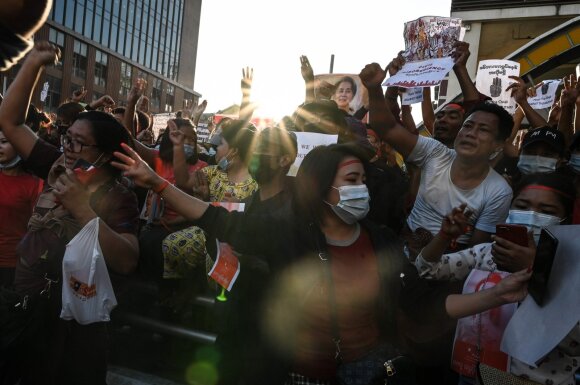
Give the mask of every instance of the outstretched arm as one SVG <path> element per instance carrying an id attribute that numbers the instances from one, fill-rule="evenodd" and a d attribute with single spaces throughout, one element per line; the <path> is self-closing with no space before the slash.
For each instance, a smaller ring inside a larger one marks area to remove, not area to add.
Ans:
<path id="1" fill-rule="evenodd" d="M 558 130 L 563 134 L 566 141 L 566 147 L 570 146 L 574 132 L 574 114 L 576 107 L 576 102 L 580 96 L 580 84 L 573 74 L 564 78 L 564 88 L 561 93 L 560 100 L 561 112 L 560 119 L 558 123 Z"/>
<path id="2" fill-rule="evenodd" d="M 422 115 L 423 119 L 423 123 L 425 127 L 431 135 L 433 135 L 433 131 L 435 116 L 432 104 L 431 97 L 431 91 L 430 87 L 423 87 L 423 100 L 421 104 Z"/>
<path id="3" fill-rule="evenodd" d="M 387 106 L 383 94 L 381 85 L 386 76 L 386 72 L 377 63 L 373 63 L 366 66 L 359 75 L 369 94 L 369 103 L 370 125 L 377 132 L 381 138 L 391 145 L 406 158 L 417 144 L 418 136 L 410 133 L 393 115 Z"/>
<path id="4" fill-rule="evenodd" d="M 469 43 L 457 41 L 454 45 L 455 50 L 453 51 L 452 56 L 455 62 L 453 70 L 457 78 L 462 91 L 464 104 L 467 102 L 475 102 L 479 101 L 479 93 L 476 88 L 469 75 L 466 66 L 467 61 L 470 55 L 469 47 Z"/>
<path id="5" fill-rule="evenodd" d="M 531 278 L 531 268 L 513 274 L 503 279 L 494 287 L 474 293 L 461 295 L 455 294 L 449 295 L 446 300 L 446 310 L 449 316 L 453 318 L 459 318 L 480 313 L 489 309 L 511 303 L 523 301 L 527 294 L 527 281 Z"/>
<path id="6" fill-rule="evenodd" d="M 128 156 L 118 152 L 113 153 L 118 160 L 111 163 L 111 164 L 123 171 L 125 176 L 133 179 L 137 185 L 154 191 L 158 194 L 180 214 L 188 220 L 194 221 L 199 219 L 205 212 L 208 208 L 209 204 L 191 196 L 185 193 L 165 180 L 161 176 L 157 175 L 137 153 L 127 145 L 122 144 L 123 148 L 130 155 Z"/>
<path id="7" fill-rule="evenodd" d="M 9 88 L 0 107 L 0 127 L 6 138 L 12 145 L 18 154 L 24 159 L 28 158 L 38 138 L 36 134 L 25 124 L 29 104 L 35 87 L 41 72 L 45 65 L 53 64 L 57 62 L 60 56 L 60 50 L 55 46 L 47 42 L 37 42 L 34 47 L 25 60 L 15 79 Z"/>
<path id="8" fill-rule="evenodd" d="M 253 79 L 253 68 L 247 67 L 244 69 L 246 70 L 242 69 L 242 78 L 241 82 L 242 100 L 240 107 L 239 119 L 245 122 L 244 126 L 248 124 L 251 120 L 255 109 L 255 106 L 251 103 L 250 98 Z"/>
<path id="9" fill-rule="evenodd" d="M 138 77 L 135 81 L 128 95 L 127 104 L 123 118 L 123 124 L 133 139 L 133 145 L 138 153 L 149 165 L 153 165 L 156 154 L 155 150 L 151 149 L 135 139 L 135 132 L 134 127 L 136 107 L 137 103 L 146 89 L 147 83 L 144 79 Z"/>

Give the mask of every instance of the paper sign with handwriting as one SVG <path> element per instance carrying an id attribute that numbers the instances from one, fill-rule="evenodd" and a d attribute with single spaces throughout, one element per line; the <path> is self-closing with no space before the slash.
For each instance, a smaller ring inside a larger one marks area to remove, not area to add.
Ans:
<path id="1" fill-rule="evenodd" d="M 318 146 L 325 145 L 336 144 L 338 139 L 338 135 L 331 135 L 315 133 L 300 132 L 296 132 L 298 150 L 296 159 L 294 163 L 291 167 L 288 173 L 289 176 L 296 176 L 298 170 L 305 156 L 313 149 Z"/>
<path id="2" fill-rule="evenodd" d="M 387 79 L 383 84 L 383 86 L 395 86 L 408 88 L 421 87 L 428 87 L 438 85 L 453 67 L 454 63 L 453 59 L 449 57 L 437 59 L 432 59 L 416 62 L 408 62 L 393 76 Z"/>
<path id="3" fill-rule="evenodd" d="M 410 88 L 406 89 L 404 93 L 402 95 L 402 105 L 410 105 L 422 102 L 423 100 L 423 88 L 421 87 L 416 87 L 414 88 Z"/>
<path id="4" fill-rule="evenodd" d="M 511 91 L 506 91 L 507 87 L 515 81 L 508 76 L 519 76 L 520 68 L 520 63 L 507 60 L 483 60 L 478 63 L 478 68 L 476 78 L 476 87 L 479 92 L 492 98 L 493 102 L 506 109 L 510 114 L 514 114 L 516 107 L 516 101 L 511 95 Z"/>
<path id="5" fill-rule="evenodd" d="M 556 93 L 557 89 L 561 82 L 558 78 L 557 80 L 547 80 L 543 81 L 541 86 L 537 88 L 536 92 L 536 96 L 528 98 L 528 102 L 533 109 L 541 109 L 550 108 L 553 104 L 556 97 Z"/>

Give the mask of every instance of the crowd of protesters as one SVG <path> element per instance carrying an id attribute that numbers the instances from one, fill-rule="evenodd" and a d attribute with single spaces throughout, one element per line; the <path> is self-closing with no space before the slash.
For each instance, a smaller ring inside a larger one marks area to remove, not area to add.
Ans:
<path id="1" fill-rule="evenodd" d="M 458 375 L 449 368 L 457 319 L 525 300 L 540 231 L 546 226 L 580 224 L 580 132 L 580 84 L 569 74 L 547 120 L 526 102 L 536 90 L 517 77 L 508 88 L 519 106 L 513 116 L 478 92 L 467 73 L 468 43 L 455 43 L 453 71 L 462 89 L 463 100 L 433 111 L 427 88 L 422 108 L 425 131 L 419 134 L 408 107 L 398 105 L 402 88 L 381 86 L 387 75 L 395 75 L 405 63 L 399 55 L 384 69 L 375 63 L 367 65 L 358 75 L 369 96 L 367 105 L 355 112 L 348 103 L 359 90 L 352 77 L 344 77 L 334 84 L 316 82 L 307 57 L 300 57 L 306 100 L 277 125 L 258 130 L 250 123 L 252 70 L 243 70 L 240 118 L 221 120 L 206 143 L 199 142 L 196 129 L 207 103 L 185 108 L 155 139 L 144 79 L 136 79 L 126 101 L 116 101 L 108 95 L 86 105 L 82 89 L 58 108 L 53 118 L 29 104 L 41 71 L 59 60 L 60 50 L 46 41 L 27 48 L 24 29 L 11 44 L 19 52 L 30 49 L 0 105 L 0 286 L 0 384 L 106 384 L 109 345 L 107 321 L 84 324 L 61 318 L 62 263 L 67 245 L 84 226 L 98 217 L 98 240 L 114 286 L 121 294 L 124 280 L 136 276 L 159 287 L 157 300 L 180 312 L 198 293 L 221 291 L 207 276 L 220 248 L 216 241 L 228 243 L 239 260 L 240 274 L 215 320 L 220 358 L 216 368 L 219 384 L 341 384 L 363 378 L 355 366 L 377 356 L 386 366 L 390 384 L 476 384 L 476 376 Z M 578 323 L 535 368 L 512 358 L 506 374 L 513 379 L 543 384 L 573 384 L 580 356 L 580 327 Z M 298 154 L 297 134 L 303 132 L 338 135 L 338 144 L 317 147 L 305 156 L 295 177 L 287 176 Z M 462 294 L 462 284 L 473 269 L 508 272 L 504 278 L 474 293 Z M 495 235 L 496 224 L 522 224 L 530 230 L 525 245 Z M 244 202 L 244 211 L 228 211 L 221 202 Z M 5 69 L 22 55 L 16 53 L 2 62 Z M 76 172 L 87 164 L 97 171 L 87 174 Z M 119 294 L 119 307 L 131 305 Z"/>

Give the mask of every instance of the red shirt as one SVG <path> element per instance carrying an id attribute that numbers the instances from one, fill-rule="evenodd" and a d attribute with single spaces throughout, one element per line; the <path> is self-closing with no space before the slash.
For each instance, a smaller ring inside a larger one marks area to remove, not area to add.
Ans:
<path id="1" fill-rule="evenodd" d="M 380 287 L 377 259 L 368 233 L 362 227 L 360 235 L 354 243 L 348 246 L 335 246 L 327 245 L 332 272 L 338 317 L 338 324 L 341 341 L 341 350 L 345 363 L 361 357 L 378 344 L 379 334 L 377 306 Z M 336 370 L 334 337 L 332 331 L 332 322 L 329 310 L 329 294 L 324 278 L 312 291 L 310 297 L 305 299 L 303 310 L 301 329 L 298 333 L 296 356 L 294 371 L 311 378 L 324 379 L 331 379 L 335 377 Z"/>
<path id="2" fill-rule="evenodd" d="M 580 198 L 577 198 L 574 205 L 573 215 L 572 224 L 580 224 Z"/>
<path id="3" fill-rule="evenodd" d="M 0 215 L 0 268 L 16 267 L 16 247 L 26 232 L 27 230 L 27 225 L 38 197 L 42 190 L 43 182 L 38 178 L 29 174 L 14 176 L 7 175 L 0 172 Z"/>

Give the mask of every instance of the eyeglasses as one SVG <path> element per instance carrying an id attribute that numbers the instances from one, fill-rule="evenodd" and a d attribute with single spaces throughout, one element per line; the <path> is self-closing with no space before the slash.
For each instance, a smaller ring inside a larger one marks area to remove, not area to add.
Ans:
<path id="1" fill-rule="evenodd" d="M 85 147 L 98 147 L 97 145 L 91 144 L 84 144 L 74 139 L 67 135 L 62 135 L 60 141 L 62 146 L 65 147 L 69 148 L 70 151 L 74 153 L 78 153 L 82 152 L 84 146 Z"/>

